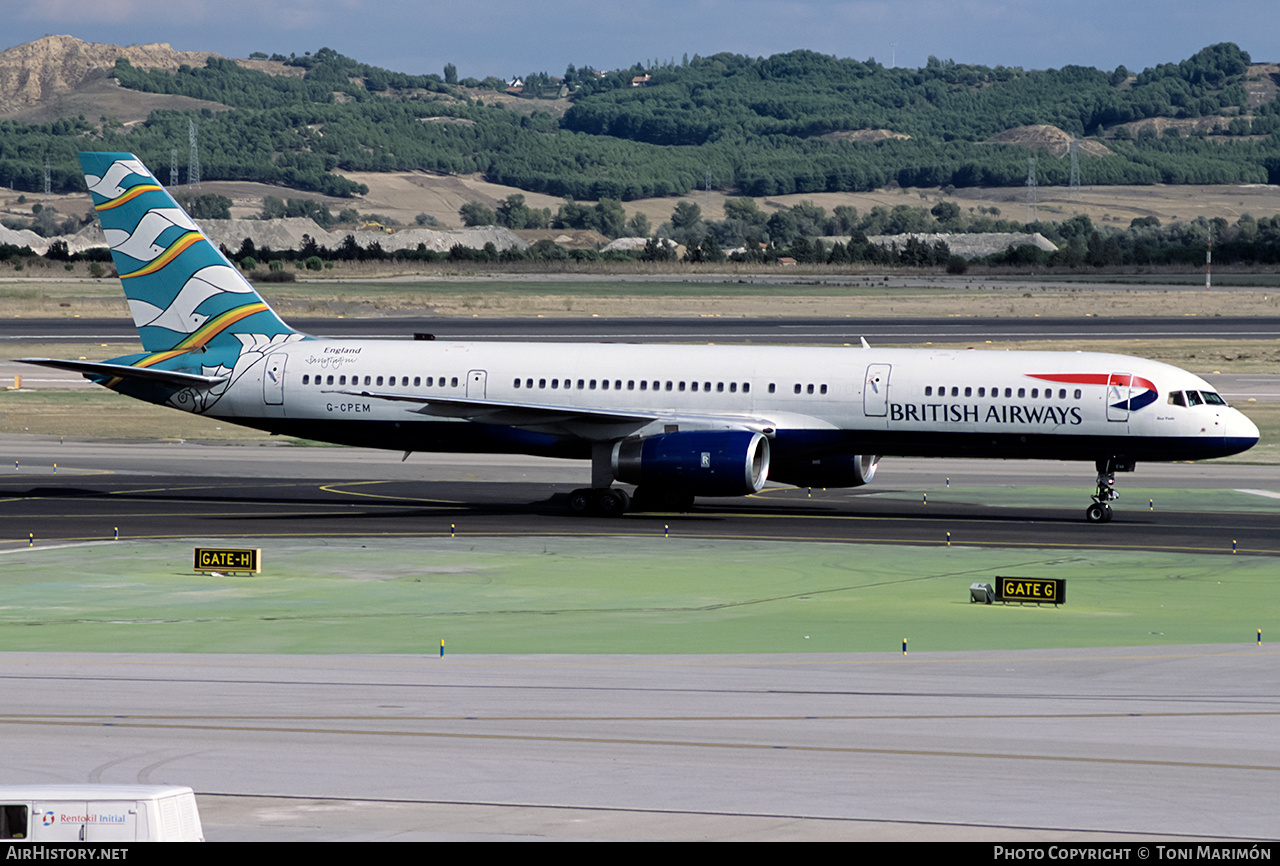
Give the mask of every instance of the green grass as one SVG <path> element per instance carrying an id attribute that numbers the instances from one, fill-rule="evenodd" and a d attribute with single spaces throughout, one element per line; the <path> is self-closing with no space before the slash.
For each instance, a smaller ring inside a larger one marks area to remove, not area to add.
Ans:
<path id="1" fill-rule="evenodd" d="M 437 653 L 442 638 L 449 653 L 763 653 L 899 651 L 904 637 L 913 652 L 1251 642 L 1259 627 L 1266 638 L 1277 635 L 1276 559 L 1268 557 L 1106 552 L 718 542 L 669 539 L 478 538 L 341 540 L 322 546 L 264 541 L 264 574 L 220 577 L 192 575 L 190 543 L 132 542 L 13 552 L 1 555 L 0 651 L 315 653 Z M 974 582 L 993 582 L 997 574 L 1066 578 L 1068 603 L 1060 608 L 969 604 L 967 587 Z"/>

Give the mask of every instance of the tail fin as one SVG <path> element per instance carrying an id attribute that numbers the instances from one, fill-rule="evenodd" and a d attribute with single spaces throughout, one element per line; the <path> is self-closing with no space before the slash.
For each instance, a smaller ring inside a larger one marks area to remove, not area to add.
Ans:
<path id="1" fill-rule="evenodd" d="M 83 153 L 78 156 L 144 348 L 149 352 L 187 351 L 204 346 L 240 345 L 234 334 L 249 333 L 271 337 L 295 333 L 269 306 L 132 153 Z"/>

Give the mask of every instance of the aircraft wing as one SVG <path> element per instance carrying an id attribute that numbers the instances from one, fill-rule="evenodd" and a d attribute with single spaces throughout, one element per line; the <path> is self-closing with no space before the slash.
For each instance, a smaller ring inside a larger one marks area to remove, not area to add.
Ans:
<path id="1" fill-rule="evenodd" d="M 395 393 L 344 390 L 325 392 L 414 404 L 419 406 L 414 412 L 418 414 L 462 419 L 482 423 L 496 424 L 557 435 L 570 435 L 594 440 L 623 438 L 655 422 L 683 423 L 770 432 L 778 426 L 770 419 L 744 415 L 650 411 L 638 412 L 469 398 L 412 395 Z"/>
<path id="2" fill-rule="evenodd" d="M 42 358 L 15 359 L 20 362 L 101 377 L 132 379 L 162 383 L 182 387 L 206 388 L 225 382 L 229 376 L 211 376 L 160 369 L 99 362 Z"/>

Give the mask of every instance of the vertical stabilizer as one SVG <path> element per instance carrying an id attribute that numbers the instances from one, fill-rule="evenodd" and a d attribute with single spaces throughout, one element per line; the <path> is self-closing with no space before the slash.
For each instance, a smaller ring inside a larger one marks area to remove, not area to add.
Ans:
<path id="1" fill-rule="evenodd" d="M 137 158 L 130 153 L 80 153 L 82 169 L 143 345 L 148 352 L 187 351 L 205 346 L 240 345 L 235 335 L 249 333 L 269 338 L 296 333 L 282 321 Z"/>

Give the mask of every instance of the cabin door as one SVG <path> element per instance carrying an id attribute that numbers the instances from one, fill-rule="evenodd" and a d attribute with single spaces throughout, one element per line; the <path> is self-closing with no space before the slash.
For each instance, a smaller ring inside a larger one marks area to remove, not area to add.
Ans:
<path id="1" fill-rule="evenodd" d="M 281 405 L 283 401 L 284 375 L 287 354 L 281 352 L 271 354 L 267 359 L 263 377 L 263 394 L 265 403 L 271 405 Z"/>
<path id="2" fill-rule="evenodd" d="M 473 370 L 468 373 L 466 397 L 469 399 L 486 399 L 486 387 L 487 373 L 483 370 Z"/>
<path id="3" fill-rule="evenodd" d="M 884 417 L 887 412 L 891 364 L 871 364 L 867 368 L 864 384 L 864 414 L 869 417 Z"/>
<path id="4" fill-rule="evenodd" d="M 1111 373 L 1108 379 L 1106 398 L 1107 408 L 1107 420 L 1117 422 L 1128 422 L 1132 375 L 1127 373 Z"/>

